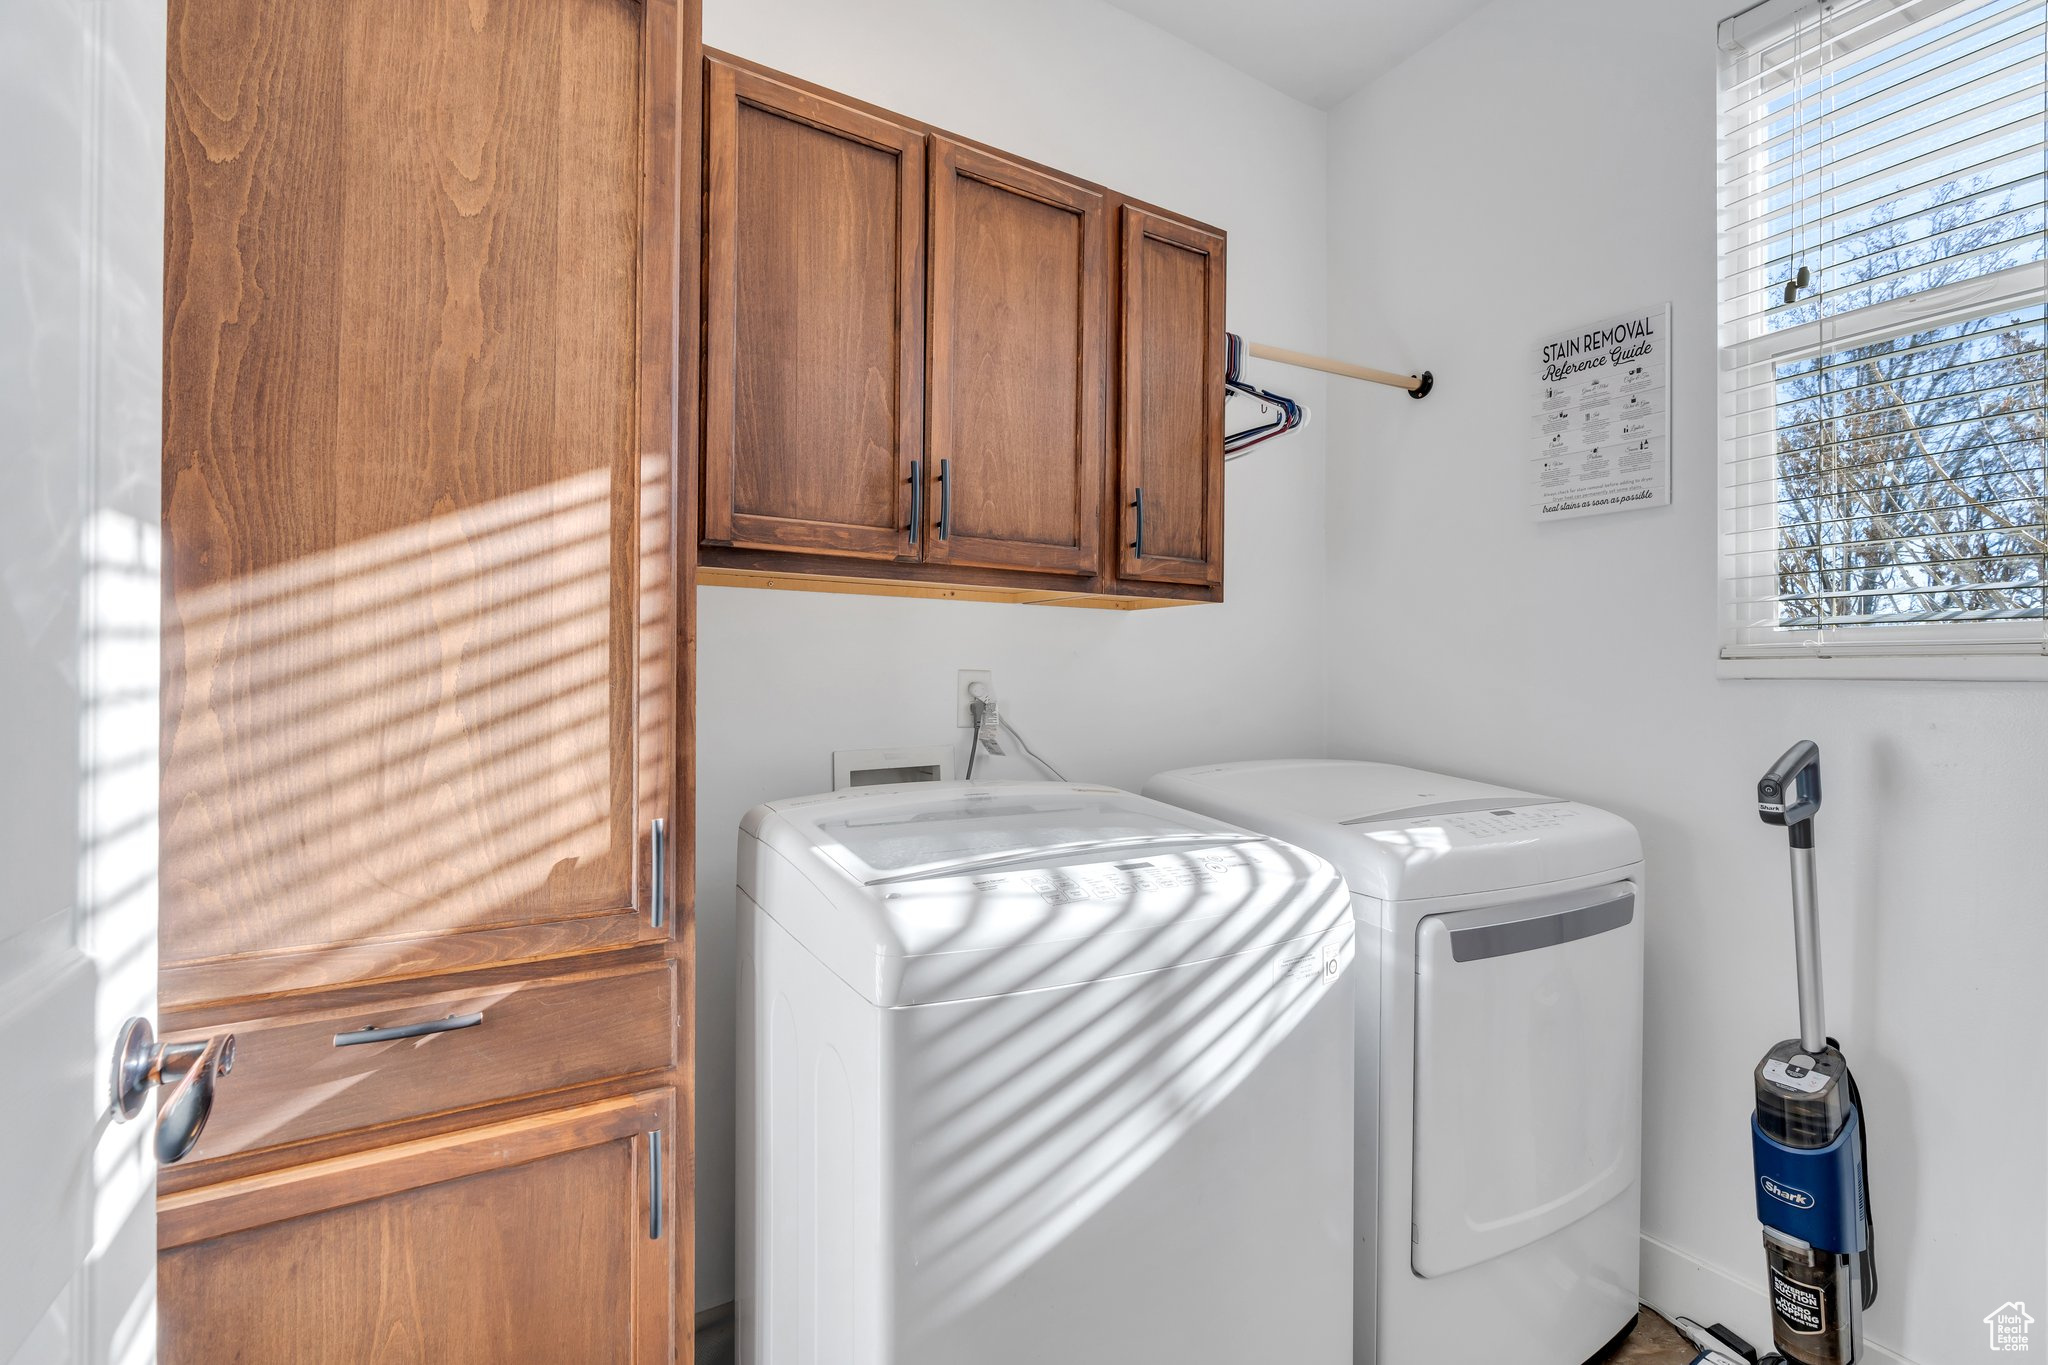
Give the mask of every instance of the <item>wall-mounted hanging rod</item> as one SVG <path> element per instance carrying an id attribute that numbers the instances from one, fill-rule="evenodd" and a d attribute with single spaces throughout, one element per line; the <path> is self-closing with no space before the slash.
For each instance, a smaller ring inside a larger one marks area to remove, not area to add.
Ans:
<path id="1" fill-rule="evenodd" d="M 1402 375 L 1320 356 L 1258 343 L 1248 343 L 1238 334 L 1226 332 L 1225 396 L 1253 399 L 1258 419 L 1254 424 L 1227 432 L 1224 442 L 1225 459 L 1235 459 L 1254 446 L 1300 427 L 1308 420 L 1308 409 L 1292 398 L 1257 387 L 1242 375 L 1246 355 L 1398 388 L 1417 399 L 1427 396 L 1433 388 L 1433 374 Z"/>
<path id="2" fill-rule="evenodd" d="M 1254 357 L 1402 389 L 1415 399 L 1426 397 L 1433 389 L 1433 374 L 1429 371 L 1405 375 L 1260 343 L 1249 343 L 1247 350 Z"/>

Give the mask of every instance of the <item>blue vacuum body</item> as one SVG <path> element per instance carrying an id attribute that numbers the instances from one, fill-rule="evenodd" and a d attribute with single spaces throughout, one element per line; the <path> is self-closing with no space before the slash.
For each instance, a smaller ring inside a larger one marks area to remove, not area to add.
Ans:
<path id="1" fill-rule="evenodd" d="M 1810 741 L 1800 741 L 1757 783 L 1758 811 L 1766 823 L 1787 827 L 1791 852 L 1800 1037 L 1779 1042 L 1760 1061 L 1754 1075 L 1756 1105 L 1751 1127 L 1757 1214 L 1763 1226 L 1775 1344 L 1781 1355 L 1802 1365 L 1851 1365 L 1863 1357 L 1862 1314 L 1874 1302 L 1877 1286 L 1867 1173 L 1867 1143 L 1861 1098 L 1845 1058 L 1825 1030 L 1818 936 L 1813 821 L 1821 802 L 1819 749 Z"/>

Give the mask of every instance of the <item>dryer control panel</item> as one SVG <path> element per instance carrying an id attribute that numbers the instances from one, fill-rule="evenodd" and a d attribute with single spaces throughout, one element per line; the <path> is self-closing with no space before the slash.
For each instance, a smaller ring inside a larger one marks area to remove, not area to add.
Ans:
<path id="1" fill-rule="evenodd" d="M 1520 807 L 1505 807 L 1442 816 L 1431 823 L 1478 840 L 1505 835 L 1522 836 L 1556 829 L 1568 823 L 1581 813 L 1582 809 L 1570 803 L 1554 802 Z"/>

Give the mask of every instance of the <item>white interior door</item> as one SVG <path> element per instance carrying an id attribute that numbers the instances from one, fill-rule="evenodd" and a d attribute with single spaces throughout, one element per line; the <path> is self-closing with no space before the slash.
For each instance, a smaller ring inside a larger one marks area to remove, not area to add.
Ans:
<path id="1" fill-rule="evenodd" d="M 155 980 L 162 206 L 165 18 L 161 0 L 5 0 L 0 11 L 0 341 L 0 1041 L 0 1362 L 145 1362 L 154 1358 L 154 1169 L 147 1121 L 113 1125 L 106 1090 L 113 1036 L 128 1014 L 153 1015 Z"/>

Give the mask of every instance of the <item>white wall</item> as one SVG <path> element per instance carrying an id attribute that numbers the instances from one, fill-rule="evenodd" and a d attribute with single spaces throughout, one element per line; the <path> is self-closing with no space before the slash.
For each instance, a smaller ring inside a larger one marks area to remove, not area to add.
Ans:
<path id="1" fill-rule="evenodd" d="M 1498 0 L 1333 113 L 1331 136 L 1332 349 L 1383 365 L 1434 368 L 1437 394 L 1419 405 L 1348 387 L 1331 394 L 1329 485 L 1332 752 L 1416 762 L 1611 805 L 1643 828 L 1650 872 L 1645 1232 L 1651 1302 L 1700 1316 L 1737 1311 L 1762 1335 L 1763 1301 L 1695 1261 L 1760 1287 L 1761 1257 L 1749 1181 L 1750 1070 L 1765 1047 L 1796 1030 L 1783 836 L 1751 813 L 1754 778 L 1794 738 L 1814 737 L 1825 753 L 1829 795 L 1818 826 L 1830 1024 L 1855 1063 L 1868 1102 L 1883 1294 L 1868 1323 L 1873 1340 L 1926 1365 L 1976 1359 L 1986 1346 L 1981 1317 L 2009 1299 L 2048 1304 L 2048 916 L 2042 895 L 2048 808 L 2048 689 L 2027 685 L 1716 681 L 1714 25 L 1740 0 Z M 1530 346 L 1545 332 L 1666 299 L 1675 311 L 1673 506 L 1538 527 L 1524 512 Z"/>
<path id="2" fill-rule="evenodd" d="M 1131 613 L 713 588 L 700 590 L 698 1187 L 699 1305 L 732 1298 L 733 884 L 735 827 L 751 804 L 829 787 L 831 749 L 954 740 L 955 669 L 992 668 L 1004 709 L 1069 777 L 1135 786 L 1157 769 L 1209 759 L 1320 752 L 1324 735 L 1322 441 L 1314 426 L 1229 467 L 1227 603 Z M 1228 230 L 1230 327 L 1262 339 L 1319 350 L 1324 339 L 1325 118 L 1098 0 L 707 0 L 706 43 L 1195 216 Z M 1294 393 L 1319 406 L 1323 387 L 1289 373 Z M 998 774 L 1033 775 L 1020 761 L 999 760 Z"/>

